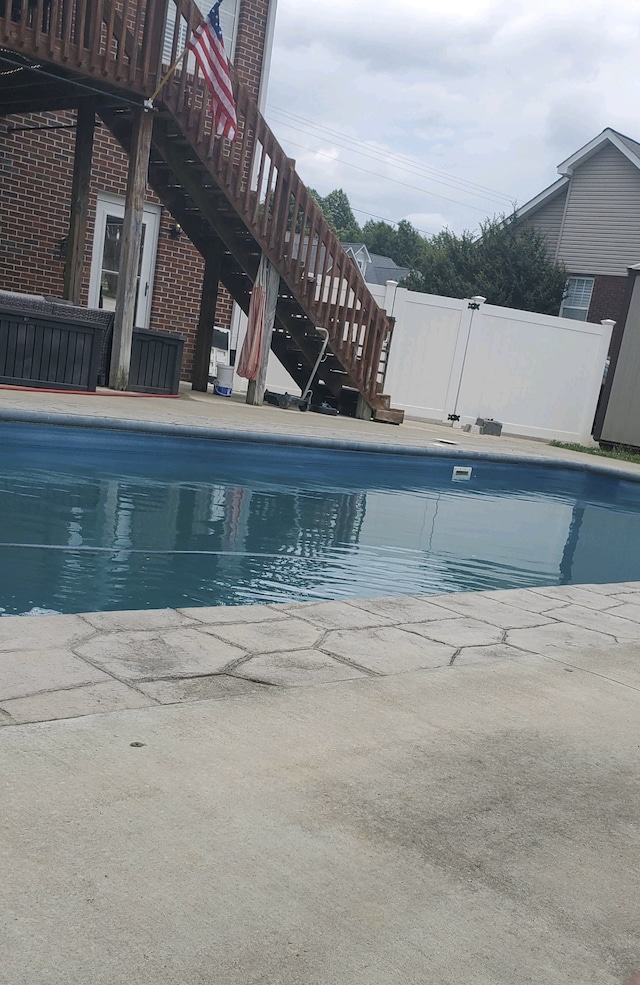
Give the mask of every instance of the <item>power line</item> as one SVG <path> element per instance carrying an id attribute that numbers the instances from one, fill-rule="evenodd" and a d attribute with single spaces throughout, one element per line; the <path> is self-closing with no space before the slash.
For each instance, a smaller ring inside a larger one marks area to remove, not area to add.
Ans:
<path id="1" fill-rule="evenodd" d="M 351 206 L 352 211 L 369 217 L 373 219 L 377 219 L 390 225 L 395 226 L 399 226 L 399 221 L 389 219 Z M 436 235 L 436 230 L 428 230 L 419 229 L 414 226 L 413 228 L 419 233 L 426 236 Z"/>
<path id="2" fill-rule="evenodd" d="M 419 165 L 410 167 L 397 162 L 401 159 L 381 153 L 373 154 L 367 153 L 360 148 L 371 146 L 370 145 L 348 137 L 342 137 L 342 140 L 350 141 L 354 144 L 353 148 L 334 138 L 330 131 L 326 131 L 327 135 L 335 143 L 349 151 L 356 152 L 361 156 L 390 165 L 400 171 L 426 178 L 438 184 L 444 185 L 479 198 L 483 198 L 503 205 L 507 203 L 512 204 L 513 199 L 502 193 L 488 193 L 478 190 L 470 183 L 463 185 L 464 179 L 460 179 L 459 183 L 448 181 L 434 177 L 427 169 L 421 169 Z M 323 133 L 310 133 L 308 129 L 296 126 L 285 120 L 281 120 L 276 117 L 275 122 L 285 126 L 290 129 L 307 134 L 312 137 L 323 137 Z M 499 197 L 505 201 L 500 201 Z"/>
<path id="3" fill-rule="evenodd" d="M 424 165 L 405 155 L 385 153 L 383 149 L 370 142 L 360 140 L 272 105 L 270 109 L 286 118 L 279 122 L 293 129 L 307 132 L 305 128 L 298 127 L 288 122 L 287 117 L 314 129 L 325 135 L 350 143 L 362 154 L 361 148 L 365 148 L 374 154 L 368 156 L 391 163 L 400 169 L 431 177 L 434 181 L 489 198 L 506 200 L 510 205 L 513 201 L 513 197 L 497 190 L 468 180 L 439 169 Z M 405 167 L 395 162 L 404 162 L 411 167 Z M 443 176 L 438 179 L 437 175 Z"/>
<path id="4" fill-rule="evenodd" d="M 349 167 L 389 182 L 401 185 L 421 194 L 430 196 L 480 212 L 486 217 L 487 212 L 486 208 L 482 208 L 432 192 L 426 189 L 420 188 L 397 179 L 390 178 L 377 172 L 366 169 L 352 163 L 340 160 L 339 163 L 344 166 Z M 319 156 L 325 157 L 336 163 L 336 158 L 329 154 L 296 143 L 287 139 L 287 143 L 291 146 L 299 148 Z"/>

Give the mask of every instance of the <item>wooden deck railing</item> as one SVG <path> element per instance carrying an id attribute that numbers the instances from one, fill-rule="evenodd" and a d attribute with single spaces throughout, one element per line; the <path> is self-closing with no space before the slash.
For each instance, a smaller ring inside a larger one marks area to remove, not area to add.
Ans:
<path id="1" fill-rule="evenodd" d="M 171 113 L 196 154 L 263 251 L 267 255 L 312 323 L 329 331 L 331 349 L 367 400 L 376 407 L 384 378 L 393 322 L 376 304 L 353 260 L 348 256 L 259 111 L 247 87 L 233 77 L 240 137 L 232 144 L 213 133 L 208 91 L 192 56 L 187 57 L 158 97 Z M 202 18 L 194 0 L 0 0 L 0 43 L 33 59 L 41 59 L 148 97 L 154 92 L 159 77 L 163 50 L 171 50 L 172 62 Z M 167 37 L 167 23 L 173 24 L 173 37 Z M 169 3 L 172 17 L 166 19 Z"/>
<path id="2" fill-rule="evenodd" d="M 166 20 L 166 0 L 0 0 L 0 43 L 28 57 L 50 62 L 144 94 L 152 92 L 157 79 Z"/>

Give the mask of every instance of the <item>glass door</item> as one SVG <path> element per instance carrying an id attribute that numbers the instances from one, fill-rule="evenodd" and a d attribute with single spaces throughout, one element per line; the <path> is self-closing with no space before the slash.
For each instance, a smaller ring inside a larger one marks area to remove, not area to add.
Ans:
<path id="1" fill-rule="evenodd" d="M 89 294 L 89 307 L 115 310 L 124 219 L 124 201 L 115 197 L 98 194 L 96 221 Z M 136 297 L 135 328 L 149 328 L 152 289 L 159 222 L 159 207 L 145 206 L 143 217 L 141 246 L 138 267 Z"/>

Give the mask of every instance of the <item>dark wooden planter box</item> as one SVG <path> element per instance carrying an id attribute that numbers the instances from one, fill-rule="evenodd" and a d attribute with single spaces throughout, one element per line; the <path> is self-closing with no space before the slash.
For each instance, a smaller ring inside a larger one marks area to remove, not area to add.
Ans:
<path id="1" fill-rule="evenodd" d="M 185 337 L 156 331 L 136 328 L 133 333 L 128 391 L 162 394 L 177 394 L 179 389 L 180 374 Z M 110 330 L 107 344 L 103 348 L 98 384 L 107 387 L 108 381 L 112 347 L 112 334 Z"/>
<path id="2" fill-rule="evenodd" d="M 38 304 L 25 310 L 15 304 L 5 304 L 0 299 L 0 383 L 51 389 L 95 391 L 96 387 L 104 329 L 97 321 L 76 317 L 77 309 L 66 310 L 64 305 L 48 305 L 46 301 L 40 306 L 49 310 L 38 310 Z"/>
<path id="3" fill-rule="evenodd" d="M 184 342 L 184 337 L 180 335 L 172 335 L 151 330 L 135 329 L 133 335 L 129 383 L 130 391 L 164 394 L 178 394 L 179 384 Z"/>
<path id="4" fill-rule="evenodd" d="M 88 309 L 50 298 L 0 291 L 0 383 L 54 389 L 95 391 L 97 385 L 107 386 L 113 337 L 114 313 L 101 309 Z M 178 394 L 184 342 L 184 336 L 134 328 L 132 344 L 129 390 L 160 394 Z"/>

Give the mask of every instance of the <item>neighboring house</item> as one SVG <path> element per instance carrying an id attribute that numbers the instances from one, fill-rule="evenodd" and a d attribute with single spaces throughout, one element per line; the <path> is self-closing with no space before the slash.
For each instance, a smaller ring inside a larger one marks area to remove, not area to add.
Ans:
<path id="1" fill-rule="evenodd" d="M 640 143 L 608 128 L 558 166 L 560 179 L 516 211 L 519 218 L 546 234 L 552 256 L 564 263 L 568 271 L 567 291 L 559 312 L 564 317 L 594 322 L 610 317 L 620 323 L 623 318 L 628 268 L 637 262 L 640 255 Z"/>
<path id="2" fill-rule="evenodd" d="M 341 242 L 346 253 L 354 262 L 361 274 L 366 284 L 384 286 L 390 280 L 400 282 L 409 275 L 411 269 L 398 266 L 390 257 L 370 253 L 365 243 L 355 243 Z M 296 233 L 293 239 L 293 256 L 297 258 L 301 252 L 304 257 L 308 252 L 312 269 L 316 266 L 317 244 L 313 242 L 309 250 L 309 238 Z M 320 259 L 324 262 L 325 250 L 323 245 L 320 251 Z"/>
<path id="3" fill-rule="evenodd" d="M 403 268 L 397 265 L 391 258 L 370 253 L 368 249 L 364 243 L 342 243 L 347 254 L 351 256 L 360 270 L 366 283 L 377 285 L 384 285 L 390 280 L 400 282 L 410 274 L 409 268 Z"/>
<path id="4" fill-rule="evenodd" d="M 74 157 L 75 111 L 45 112 L 0 118 L 0 289 L 62 297 Z M 145 225 L 135 326 L 185 334 L 184 378 L 190 377 L 203 281 L 204 261 L 152 190 L 147 187 L 144 220 Z M 81 302 L 91 307 L 114 307 L 129 158 L 106 126 L 96 126 L 81 296 Z M 226 47 L 238 74 L 260 106 L 264 106 L 277 0 L 225 0 L 220 12 Z M 231 325 L 232 300 L 221 287 L 216 315 L 216 325 L 223 327 Z M 170 2 L 163 54 L 164 64 L 170 61 L 176 6 Z M 212 0 L 196 0 L 203 13 L 210 9 Z"/>

